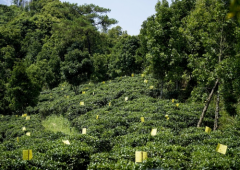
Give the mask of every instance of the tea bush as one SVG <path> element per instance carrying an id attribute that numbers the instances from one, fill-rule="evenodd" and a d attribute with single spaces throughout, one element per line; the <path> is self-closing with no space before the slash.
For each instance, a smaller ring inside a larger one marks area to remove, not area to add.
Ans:
<path id="1" fill-rule="evenodd" d="M 214 113 L 214 108 L 210 105 L 201 128 L 195 128 L 204 105 L 197 103 L 180 103 L 176 98 L 174 103 L 168 99 L 158 99 L 159 93 L 156 80 L 148 76 L 143 78 L 136 74 L 135 77 L 119 77 L 113 80 L 102 83 L 95 84 L 91 82 L 79 86 L 80 94 L 76 95 L 66 83 L 50 91 L 41 92 L 39 104 L 35 107 L 31 107 L 27 108 L 26 113 L 31 114 L 31 121 L 21 117 L 11 116 L 0 117 L 0 150 L 2 154 L 0 156 L 0 169 L 117 169 L 190 169 L 240 169 L 240 141 L 238 140 L 240 135 L 240 121 L 236 118 L 237 123 L 236 126 L 229 126 L 225 129 L 214 131 L 209 134 L 205 132 L 205 126 L 213 127 Z M 66 117 L 70 122 L 70 126 L 75 128 L 75 133 L 65 133 L 59 132 L 55 133 L 45 129 L 42 125 L 42 121 L 48 116 L 53 114 Z M 135 163 L 135 151 L 144 151 L 148 153 L 148 159 L 140 163 Z M 29 161 L 22 161 L 22 149 L 33 149 L 33 159 Z M 226 155 L 216 152 L 217 143 L 220 143 L 228 146 Z M 27 132 L 31 132 L 31 136 L 27 136 L 21 129 L 24 125 L 27 129 Z M 151 130 L 157 127 L 157 132 L 156 136 L 151 136 Z M 62 140 L 69 140 L 70 145 L 63 144 Z M 87 128 L 87 133 L 82 135 L 82 128 Z M 148 83 L 143 83 L 144 79 L 148 79 Z M 144 117 L 144 122 L 141 122 L 141 117 Z M 164 116 L 168 114 L 169 120 Z M 149 86 L 155 86 L 151 90 Z M 16 137 L 20 137 L 18 143 Z M 129 98 L 125 102 L 125 97 Z M 84 105 L 79 104 L 84 101 Z M 178 108 L 175 103 L 179 103 Z"/>

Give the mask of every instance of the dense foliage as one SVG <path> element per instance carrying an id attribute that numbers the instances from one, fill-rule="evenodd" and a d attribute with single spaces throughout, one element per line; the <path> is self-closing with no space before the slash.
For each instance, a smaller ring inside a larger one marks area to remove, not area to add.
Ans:
<path id="1" fill-rule="evenodd" d="M 183 169 L 240 169 L 239 155 L 240 151 L 238 138 L 240 127 L 239 114 L 240 76 L 240 57 L 239 53 L 240 41 L 239 12 L 237 7 L 240 2 L 236 0 L 231 3 L 224 0 L 174 0 L 170 6 L 167 0 L 158 1 L 155 7 L 156 13 L 145 20 L 142 25 L 139 36 L 131 36 L 119 26 L 108 28 L 118 22 L 105 14 L 111 10 L 91 4 L 78 5 L 54 0 L 37 0 L 27 3 L 23 1 L 14 1 L 15 5 L 8 6 L 0 5 L 0 142 L 0 169 L 136 169 L 158 168 Z M 80 134 L 69 135 L 64 133 L 48 131 L 43 127 L 41 121 L 52 114 L 63 115 Z M 134 153 L 138 150 L 147 151 L 149 158 L 141 164 L 134 164 Z M 22 161 L 22 149 L 33 149 L 34 159 L 30 161 Z M 222 155 L 215 151 L 218 142 L 228 146 L 227 155 Z M 207 134 L 201 126 L 215 127 L 213 133 Z M 158 134 L 152 138 L 150 134 L 152 128 L 158 128 Z M 25 136 L 22 126 L 26 126 L 32 137 Z M 31 114 L 31 121 L 19 116 L 24 113 Z M 87 135 L 81 135 L 82 128 L 87 128 Z M 70 140 L 71 145 L 64 145 L 62 140 Z M 140 122 L 141 116 L 145 117 L 145 123 Z M 166 120 L 165 115 L 169 115 L 170 120 Z M 176 99 L 174 103 L 170 102 L 172 98 Z M 178 108 L 176 101 L 181 102 Z M 19 136 L 19 143 L 15 140 Z M 84 101 L 84 105 L 79 104 Z"/>
<path id="2" fill-rule="evenodd" d="M 8 91 L 10 78 L 17 63 L 23 63 L 27 71 L 32 74 L 37 73 L 41 77 L 40 88 L 34 88 L 36 95 L 43 88 L 51 89 L 65 81 L 70 83 L 76 94 L 79 85 L 89 80 L 96 81 L 102 81 L 121 76 L 144 72 L 153 75 L 158 81 L 157 87 L 161 89 L 160 97 L 164 96 L 163 91 L 164 86 L 167 86 L 168 91 L 173 93 L 181 100 L 185 100 L 191 97 L 189 100 L 205 102 L 215 82 L 219 81 L 217 88 L 225 108 L 232 116 L 236 114 L 235 105 L 238 100 L 239 88 L 238 84 L 239 56 L 239 26 L 235 18 L 230 19 L 225 16 L 229 13 L 229 5 L 228 1 L 212 0 L 197 1 L 193 0 L 176 0 L 170 6 L 166 0 L 158 2 L 155 7 L 156 13 L 143 22 L 139 36 L 129 36 L 119 25 L 108 30 L 108 27 L 118 22 L 104 14 L 111 10 L 91 4 L 80 5 L 61 2 L 57 0 L 49 1 L 40 0 L 25 4 L 16 3 L 11 6 L 0 5 L 1 19 L 0 32 L 1 88 L 3 92 L 0 103 L 1 109 L 5 114 L 15 112 L 23 112 L 19 107 L 13 107 L 16 95 L 9 95 Z M 180 95 L 183 88 L 186 95 Z M 25 107 L 21 101 L 18 105 Z"/>

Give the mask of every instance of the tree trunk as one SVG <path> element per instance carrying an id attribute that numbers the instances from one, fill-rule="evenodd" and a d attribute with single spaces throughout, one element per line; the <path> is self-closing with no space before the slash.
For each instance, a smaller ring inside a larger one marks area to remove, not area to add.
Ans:
<path id="1" fill-rule="evenodd" d="M 210 94 L 207 100 L 204 108 L 200 117 L 199 121 L 197 125 L 197 127 L 200 127 L 204 117 L 207 110 L 212 97 L 216 87 L 218 85 L 219 79 L 217 79 L 213 88 L 212 89 Z"/>
<path id="2" fill-rule="evenodd" d="M 218 128 L 218 124 L 219 112 L 219 107 L 220 95 L 218 90 L 217 95 L 216 107 L 215 114 L 214 127 L 214 131 Z"/>

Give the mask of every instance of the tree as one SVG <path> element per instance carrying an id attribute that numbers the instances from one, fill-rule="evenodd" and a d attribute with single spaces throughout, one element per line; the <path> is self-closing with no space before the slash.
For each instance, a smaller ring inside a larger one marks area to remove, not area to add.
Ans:
<path id="1" fill-rule="evenodd" d="M 161 87 L 161 98 L 163 95 L 163 88 L 164 82 L 171 81 L 176 83 L 176 89 L 178 90 L 180 81 L 183 74 L 189 73 L 189 69 L 187 67 L 187 57 L 185 54 L 185 42 L 183 37 L 178 28 L 181 26 L 181 20 L 188 15 L 192 7 L 195 2 L 195 0 L 174 1 L 170 7 L 166 0 L 163 0 L 161 3 L 160 1 L 155 5 L 156 14 L 150 17 L 143 23 L 142 28 L 139 35 L 141 42 L 142 46 L 141 50 L 144 54 L 146 56 L 144 62 L 145 68 L 145 72 L 152 73 L 154 77 L 158 79 Z"/>
<path id="2" fill-rule="evenodd" d="M 94 69 L 92 74 L 91 76 L 91 80 L 97 81 L 100 82 L 98 81 L 103 81 L 107 79 L 108 77 L 107 78 L 108 65 L 109 59 L 109 55 L 99 54 L 95 54 L 91 57 L 91 61 L 93 65 L 93 69 Z"/>
<path id="3" fill-rule="evenodd" d="M 138 37 L 134 36 L 125 36 L 127 37 L 122 37 L 117 44 L 113 48 L 109 63 L 109 76 L 112 77 L 127 75 L 131 75 L 131 73 L 138 73 L 141 71 L 141 67 L 142 63 L 140 58 L 143 56 L 137 52 L 140 46 L 140 43 Z"/>
<path id="4" fill-rule="evenodd" d="M 22 12 L 21 9 L 20 9 L 13 5 L 9 6 L 0 4 L 0 26 L 3 26 L 10 21 L 15 17 L 21 13 Z"/>
<path id="5" fill-rule="evenodd" d="M 117 27 L 114 27 L 108 30 L 107 34 L 109 39 L 107 40 L 110 40 L 110 48 L 113 48 L 117 43 L 120 39 L 120 38 L 128 35 L 127 32 L 128 31 L 123 31 L 121 27 L 119 26 L 115 26 Z"/>
<path id="6" fill-rule="evenodd" d="M 1 79 L 0 80 L 0 112 L 3 114 L 9 114 L 10 111 L 8 106 L 9 104 L 7 100 L 6 93 L 6 86 L 5 82 Z"/>
<path id="7" fill-rule="evenodd" d="M 46 79 L 46 84 L 47 82 L 48 87 L 52 88 L 57 86 L 60 83 L 61 79 L 61 70 L 60 72 L 61 64 L 61 60 L 56 49 L 54 48 L 54 44 L 53 39 L 51 39 L 42 46 L 42 48 L 41 52 L 38 53 L 37 58 L 37 63 L 41 64 L 39 63 L 44 62 L 48 65 L 46 66 L 45 66 L 48 71 L 48 76 L 44 75 L 47 77 L 49 77 L 50 78 Z"/>
<path id="8" fill-rule="evenodd" d="M 40 72 L 38 73 L 40 76 L 43 82 L 42 81 L 42 85 L 48 88 L 49 90 L 52 86 L 53 88 L 53 86 L 55 79 L 54 74 L 48 63 L 46 59 L 39 61 L 34 64 L 35 65 L 37 66 L 35 67 L 41 68 Z"/>
<path id="9" fill-rule="evenodd" d="M 171 10 L 172 10 L 169 6 L 168 1 L 164 0 L 161 3 L 159 0 L 155 7 L 156 13 L 157 11 L 156 15 L 151 18 L 147 24 L 148 30 L 147 29 L 148 34 L 148 36 L 147 34 L 148 40 L 147 45 L 149 52 L 147 55 L 147 59 L 150 60 L 150 67 L 154 77 L 161 81 L 161 96 L 162 98 L 163 87 L 165 76 L 169 69 L 168 65 L 170 61 L 169 60 L 169 51 L 167 47 L 166 47 L 169 42 L 170 31 L 170 27 L 171 23 L 170 21 L 172 14 Z"/>
<path id="10" fill-rule="evenodd" d="M 90 79 L 91 74 L 93 70 L 92 66 L 92 62 L 91 62 L 89 53 L 87 52 L 83 52 L 80 50 L 76 49 L 72 51 L 69 51 L 65 56 L 65 60 L 66 61 L 62 62 L 61 69 L 63 79 L 67 81 L 68 83 L 72 85 L 74 90 L 77 95 L 78 92 L 78 86 L 82 83 Z"/>
<path id="11" fill-rule="evenodd" d="M 39 95 L 41 90 L 41 79 L 38 75 L 37 77 L 39 70 L 40 72 L 40 68 L 36 68 L 31 67 L 27 69 L 23 62 L 20 62 L 16 63 L 11 74 L 7 87 L 7 96 L 9 101 L 9 105 L 10 109 L 18 114 L 21 114 L 26 107 L 29 106 L 34 106 L 37 104 Z"/>
<path id="12" fill-rule="evenodd" d="M 226 6 L 223 2 L 216 0 L 204 0 L 200 1 L 197 1 L 195 8 L 188 17 L 184 20 L 185 28 L 181 30 L 186 38 L 189 51 L 188 56 L 189 65 L 193 70 L 192 74 L 196 78 L 198 82 L 198 86 L 208 89 L 210 87 L 212 87 L 211 91 L 206 102 L 197 126 L 200 127 L 209 104 L 214 93 L 218 86 L 224 84 L 224 77 L 221 77 L 219 73 L 224 70 L 224 66 L 222 65 L 226 59 L 235 55 L 234 47 L 236 43 L 234 39 L 234 31 L 236 27 L 235 23 L 229 20 L 226 20 L 226 16 L 227 12 Z M 216 98 L 218 99 L 216 108 L 218 108 L 219 100 L 220 95 Z M 218 117 L 218 111 L 216 111 L 216 120 Z"/>

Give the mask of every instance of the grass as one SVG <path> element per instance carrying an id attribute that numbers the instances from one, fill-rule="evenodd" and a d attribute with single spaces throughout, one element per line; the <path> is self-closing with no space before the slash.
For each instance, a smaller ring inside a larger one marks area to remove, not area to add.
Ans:
<path id="1" fill-rule="evenodd" d="M 60 132 L 70 135 L 80 134 L 74 129 L 76 128 L 71 127 L 70 129 L 70 124 L 69 120 L 65 118 L 61 115 L 59 115 L 59 116 L 54 114 L 49 116 L 44 120 L 42 121 L 42 125 L 44 126 L 46 130 L 53 131 L 55 133 Z"/>

